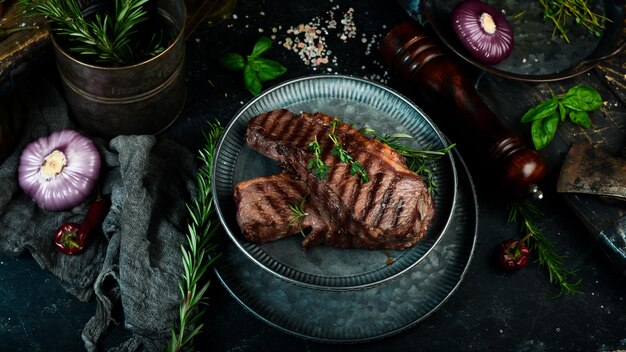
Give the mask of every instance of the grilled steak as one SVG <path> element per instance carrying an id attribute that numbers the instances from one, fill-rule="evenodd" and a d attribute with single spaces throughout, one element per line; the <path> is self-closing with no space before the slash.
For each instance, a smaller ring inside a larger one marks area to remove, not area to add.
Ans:
<path id="1" fill-rule="evenodd" d="M 293 179 L 289 174 L 281 173 L 276 175 L 255 178 L 238 183 L 235 188 L 234 197 L 237 207 L 237 220 L 248 241 L 256 243 L 263 243 L 283 238 L 298 233 L 303 229 L 314 228 L 318 231 L 326 231 L 324 223 L 319 221 L 319 216 L 315 208 L 308 200 L 308 188 L 303 181 Z M 303 199 L 302 209 L 308 214 L 302 218 L 302 224 L 294 220 L 294 214 L 289 205 L 300 205 Z"/>
<path id="2" fill-rule="evenodd" d="M 404 165 L 404 159 L 387 145 L 364 136 L 351 126 L 339 123 L 334 130 L 334 134 L 353 159 L 361 163 L 369 178 L 369 182 L 361 182 L 359 177 L 350 174 L 350 166 L 331 153 L 335 145 L 329 137 L 332 118 L 321 113 L 296 115 L 286 110 L 276 110 L 256 116 L 249 122 L 246 136 L 248 144 L 254 149 L 286 166 L 306 190 L 300 188 L 299 192 L 307 197 L 307 209 L 315 209 L 316 213 L 307 224 L 311 229 L 302 244 L 308 246 L 320 243 L 346 248 L 399 249 L 410 247 L 422 238 L 435 214 L 432 199 L 422 180 Z M 243 199 L 236 196 L 240 225 L 249 240 L 260 237 L 269 237 L 262 226 L 245 226 L 246 219 L 258 216 L 249 212 L 261 210 L 242 206 Z M 316 139 L 321 146 L 323 163 L 330 167 L 327 179 L 318 179 L 306 166 L 313 156 L 309 149 L 309 143 Z M 265 212 L 282 211 L 285 206 L 272 202 L 265 202 Z M 285 177 L 273 179 L 274 183 L 295 182 Z M 247 188 L 264 179 L 247 180 Z M 274 189 L 291 189 L 296 187 L 284 185 Z M 294 229 L 283 229 L 278 237 Z"/>

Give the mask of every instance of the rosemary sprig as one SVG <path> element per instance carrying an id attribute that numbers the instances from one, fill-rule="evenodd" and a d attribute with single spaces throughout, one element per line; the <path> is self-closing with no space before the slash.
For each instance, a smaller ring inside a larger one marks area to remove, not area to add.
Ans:
<path id="1" fill-rule="evenodd" d="M 521 230 L 523 237 L 520 242 L 526 242 L 530 250 L 537 254 L 537 263 L 547 269 L 550 282 L 559 286 L 560 291 L 557 297 L 564 295 L 571 295 L 577 293 L 582 293 L 578 289 L 582 279 L 575 280 L 575 276 L 576 270 L 570 270 L 563 268 L 563 261 L 567 257 L 557 254 L 553 243 L 545 237 L 542 231 L 536 223 L 536 219 L 544 215 L 530 200 L 512 202 L 509 215 L 509 222 L 516 222 L 521 221 Z"/>
<path id="2" fill-rule="evenodd" d="M 150 43 L 147 50 L 136 54 L 135 50 L 137 46 L 133 36 L 138 33 L 137 26 L 148 19 L 147 12 L 144 5 L 151 0 L 115 0 L 114 16 L 96 14 L 90 22 L 85 19 L 79 6 L 75 0 L 20 0 L 20 4 L 30 15 L 42 15 L 47 16 L 49 21 L 55 23 L 54 30 L 72 43 L 70 51 L 92 58 L 97 62 L 120 66 L 131 63 L 144 57 L 155 55 L 163 50 L 163 46 L 159 41 Z M 157 38 L 153 36 L 153 41 Z"/>
<path id="3" fill-rule="evenodd" d="M 366 171 L 360 162 L 354 160 L 353 158 L 340 142 L 338 137 L 335 132 L 336 128 L 340 122 L 339 120 L 335 119 L 330 122 L 331 128 L 329 135 L 329 137 L 332 141 L 334 145 L 334 148 L 331 153 L 333 156 L 337 156 L 340 160 L 342 162 L 349 165 L 350 176 L 358 175 L 360 184 L 365 183 L 369 181 L 369 177 Z"/>
<path id="4" fill-rule="evenodd" d="M 432 172 L 428 166 L 433 161 L 447 154 L 451 149 L 455 147 L 455 143 L 444 148 L 436 150 L 427 149 L 421 150 L 409 147 L 405 141 L 414 139 L 411 135 L 398 133 L 399 134 L 378 134 L 375 130 L 368 128 L 364 128 L 360 130 L 363 134 L 374 138 L 387 145 L 406 158 L 406 164 L 409 169 L 424 178 L 429 192 L 434 193 L 437 187 L 437 183 Z"/>
<path id="5" fill-rule="evenodd" d="M 322 149 L 316 137 L 311 143 L 310 141 L 309 146 L 310 150 L 313 154 L 313 158 L 308 162 L 307 166 L 307 170 L 313 170 L 314 175 L 321 180 L 325 180 L 328 176 L 328 171 L 330 170 L 330 166 L 324 164 L 323 160 L 321 160 Z"/>
<path id="6" fill-rule="evenodd" d="M 289 208 L 292 213 L 292 216 L 288 224 L 290 227 L 293 223 L 297 223 L 300 232 L 303 237 L 305 236 L 304 229 L 301 227 L 305 217 L 309 215 L 304 209 L 305 198 L 302 198 L 299 203 L 295 204 L 289 204 Z"/>
<path id="7" fill-rule="evenodd" d="M 211 241 L 220 227 L 220 222 L 216 219 L 211 188 L 211 178 L 214 155 L 216 144 L 223 131 L 221 124 L 217 121 L 209 124 L 209 133 L 205 136 L 206 140 L 204 148 L 198 152 L 201 165 L 196 174 L 196 185 L 198 193 L 195 199 L 187 206 L 190 217 L 187 236 L 188 246 L 181 245 L 182 258 L 184 272 L 179 286 L 182 297 L 182 301 L 179 310 L 179 327 L 172 329 L 172 335 L 167 351 L 193 350 L 193 339 L 202 331 L 204 324 L 199 322 L 204 310 L 201 305 L 206 304 L 205 294 L 211 282 L 201 283 L 208 269 L 218 258 L 220 254 L 209 256 L 215 252 L 217 244 Z"/>
<path id="8" fill-rule="evenodd" d="M 581 25 L 594 35 L 599 37 L 604 29 L 604 23 L 608 20 L 605 16 L 595 13 L 589 8 L 586 0 L 538 0 L 544 9 L 543 16 L 544 20 L 551 21 L 554 26 L 553 35 L 559 34 L 559 36 L 569 44 L 570 41 L 567 35 L 567 30 L 565 27 L 569 18 L 572 18 L 577 25 Z"/>

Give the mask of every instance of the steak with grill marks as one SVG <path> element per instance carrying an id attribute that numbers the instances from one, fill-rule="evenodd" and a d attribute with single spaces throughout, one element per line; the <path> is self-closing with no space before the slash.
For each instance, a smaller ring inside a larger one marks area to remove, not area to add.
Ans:
<path id="1" fill-rule="evenodd" d="M 324 222 L 320 220 L 315 206 L 311 205 L 308 196 L 309 191 L 304 181 L 293 179 L 289 174 L 281 173 L 275 175 L 260 177 L 240 182 L 235 186 L 234 198 L 238 208 L 237 215 L 237 221 L 248 241 L 256 243 L 263 243 L 284 238 L 297 233 L 304 229 L 311 228 L 317 231 L 328 231 Z M 294 221 L 294 214 L 289 206 L 300 205 L 303 200 L 302 209 L 308 214 L 302 218 L 302 222 Z"/>
<path id="2" fill-rule="evenodd" d="M 237 185 L 235 199 L 238 206 L 238 221 L 247 239 L 254 242 L 265 242 L 259 238 L 270 240 L 300 231 L 286 224 L 281 231 L 267 227 L 279 224 L 271 217 L 258 215 L 272 213 L 284 220 L 294 215 L 285 204 L 306 197 L 307 212 L 316 213 L 302 224 L 312 230 L 303 240 L 304 247 L 322 243 L 345 248 L 400 249 L 413 246 L 423 237 L 434 216 L 434 207 L 432 198 L 421 178 L 405 166 L 403 157 L 385 144 L 365 136 L 347 124 L 337 123 L 334 133 L 353 159 L 361 163 L 369 178 L 368 182 L 361 183 L 359 177 L 350 174 L 350 166 L 331 153 L 335 145 L 329 137 L 333 118 L 320 113 L 295 115 L 287 110 L 280 109 L 258 115 L 249 122 L 246 137 L 247 142 L 252 148 L 284 165 L 293 176 L 272 178 L 274 193 L 288 190 L 300 193 L 301 197 L 285 198 L 283 203 L 267 201 L 257 204 L 261 209 L 248 206 L 248 202 L 242 194 L 241 189 L 249 187 L 258 182 L 267 182 L 266 177 L 244 181 L 243 186 Z M 317 138 L 322 150 L 321 160 L 330 167 L 327 179 L 319 180 L 306 166 L 313 157 L 308 144 Z M 252 227 L 247 225 L 250 219 L 257 219 L 258 223 Z"/>

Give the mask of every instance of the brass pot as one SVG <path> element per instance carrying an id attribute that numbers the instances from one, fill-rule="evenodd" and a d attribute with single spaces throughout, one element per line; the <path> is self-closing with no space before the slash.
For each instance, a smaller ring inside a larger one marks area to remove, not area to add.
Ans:
<path id="1" fill-rule="evenodd" d="M 110 138 L 123 134 L 155 134 L 162 131 L 175 121 L 184 107 L 186 96 L 186 89 L 184 73 L 185 50 L 184 43 L 184 32 L 186 13 L 184 2 L 179 0 L 156 0 L 156 12 L 174 31 L 173 39 L 167 48 L 157 55 L 139 63 L 120 67 L 109 67 L 96 65 L 82 61 L 66 50 L 66 43 L 62 43 L 56 35 L 51 36 L 58 68 L 68 104 L 74 119 L 80 127 L 97 136 Z M 83 1 L 79 3 L 83 10 L 102 4 L 102 1 Z"/>

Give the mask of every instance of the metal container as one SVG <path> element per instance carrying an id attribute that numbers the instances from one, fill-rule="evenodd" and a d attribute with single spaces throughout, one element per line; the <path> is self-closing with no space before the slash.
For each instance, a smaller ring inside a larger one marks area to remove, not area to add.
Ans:
<path id="1" fill-rule="evenodd" d="M 56 35 L 51 36 L 59 71 L 68 104 L 74 119 L 80 127 L 97 136 L 110 138 L 123 134 L 155 134 L 162 131 L 175 121 L 184 107 L 186 96 L 186 89 L 184 73 L 185 50 L 184 43 L 184 30 L 186 15 L 185 2 L 178 0 L 156 0 L 156 10 L 160 18 L 174 29 L 173 39 L 166 49 L 150 59 L 131 65 L 119 67 L 99 66 L 81 61 L 67 50 Z M 84 1 L 79 4 L 86 13 L 90 8 L 97 7 L 103 1 Z"/>

